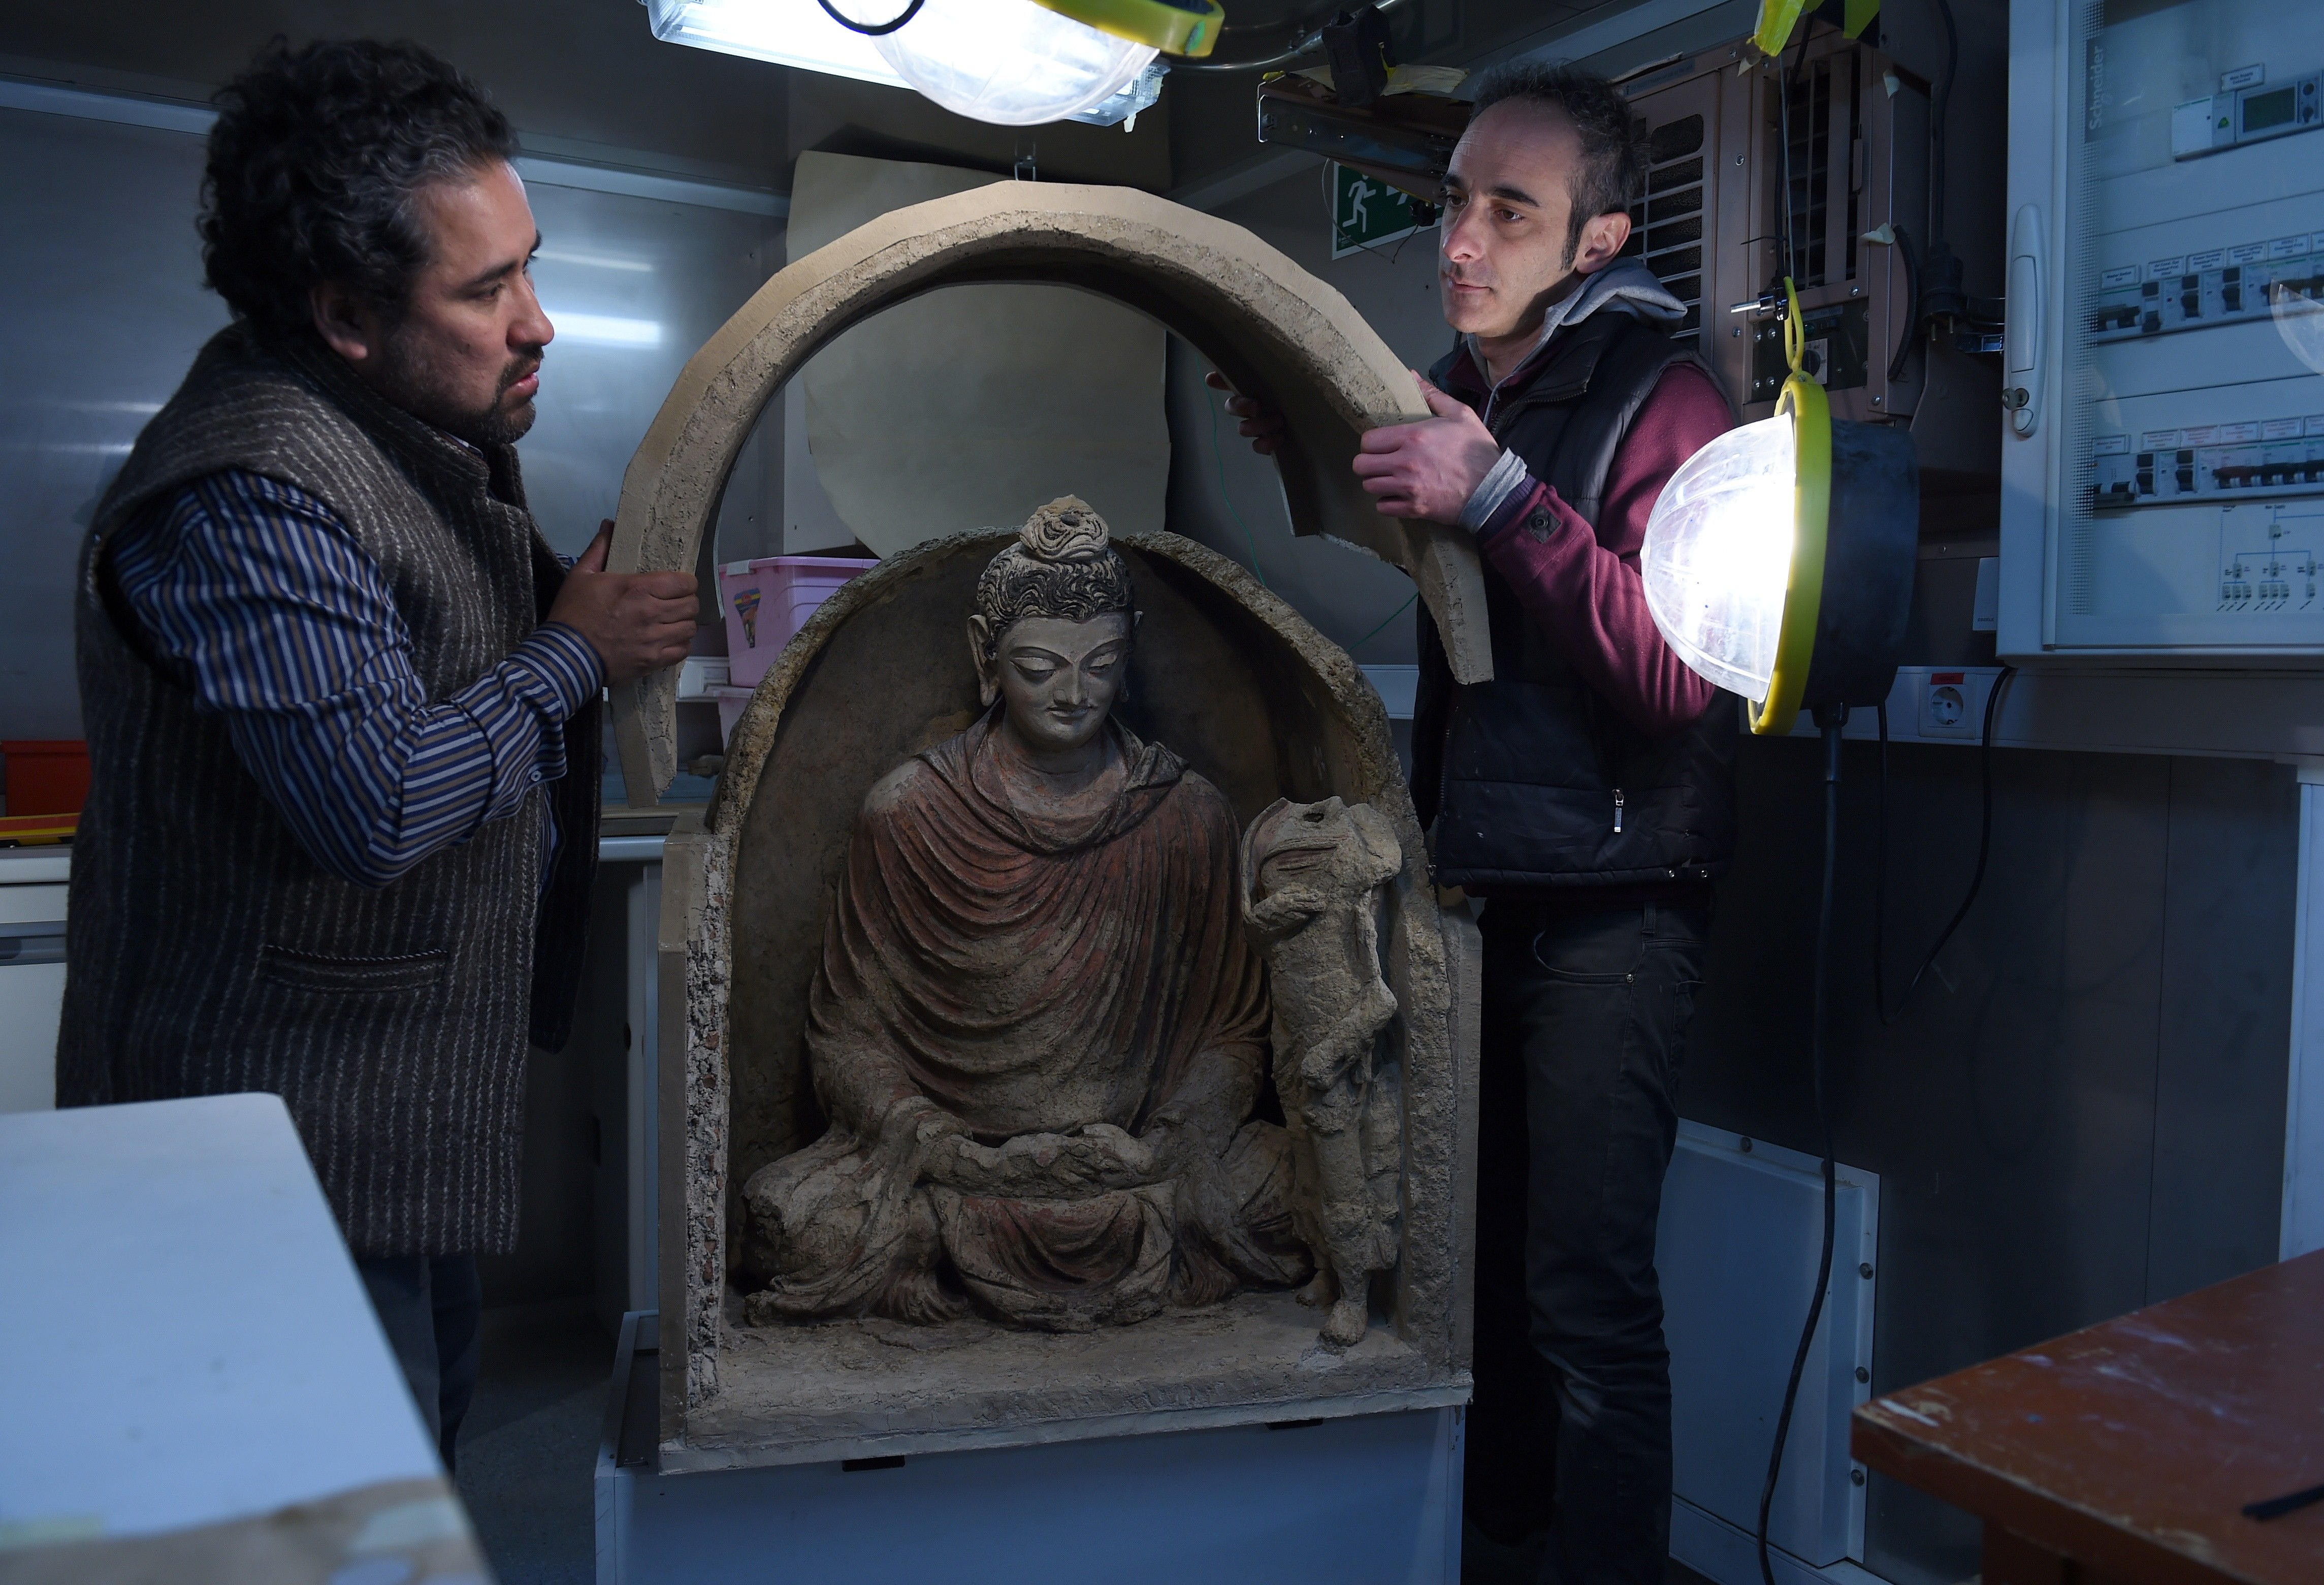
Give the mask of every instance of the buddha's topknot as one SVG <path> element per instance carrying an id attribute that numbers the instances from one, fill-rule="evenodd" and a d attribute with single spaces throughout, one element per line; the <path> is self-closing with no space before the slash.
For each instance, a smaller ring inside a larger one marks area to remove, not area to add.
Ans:
<path id="1" fill-rule="evenodd" d="M 1067 496 L 1038 508 L 1019 532 L 1019 541 L 996 555 L 984 570 L 977 586 L 977 608 L 989 625 L 989 653 L 1015 622 L 1038 616 L 1084 622 L 1109 612 L 1134 609 L 1132 584 L 1126 562 L 1110 547 L 1107 524 L 1084 501 Z"/>

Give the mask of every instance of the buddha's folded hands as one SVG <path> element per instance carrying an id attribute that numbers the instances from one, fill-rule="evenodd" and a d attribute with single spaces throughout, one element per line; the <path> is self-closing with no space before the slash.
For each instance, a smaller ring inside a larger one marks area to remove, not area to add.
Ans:
<path id="1" fill-rule="evenodd" d="M 926 1179 L 964 1193 L 1032 1198 L 1075 1199 L 1143 1185 L 1156 1181 L 1157 1154 L 1144 1143 L 1111 1125 L 1094 1124 L 1074 1134 L 1038 1133 L 1019 1135 L 994 1147 L 959 1134 L 931 1150 L 921 1167 Z"/>

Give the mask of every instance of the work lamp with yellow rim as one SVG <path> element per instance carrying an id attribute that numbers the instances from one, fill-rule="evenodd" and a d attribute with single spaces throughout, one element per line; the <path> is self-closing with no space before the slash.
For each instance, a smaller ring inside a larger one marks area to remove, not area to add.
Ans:
<path id="1" fill-rule="evenodd" d="M 1757 735 L 1789 735 L 1805 709 L 1821 731 L 1825 792 L 1823 858 L 1815 948 L 1809 1064 L 1821 1141 L 1824 1220 L 1818 1274 L 1780 1410 L 1761 1496 L 1756 1540 L 1763 1585 L 1775 1585 L 1767 1538 L 1785 1441 L 1831 1281 L 1835 1246 L 1837 1175 L 1825 1083 L 1831 950 L 1837 868 L 1842 731 L 1850 709 L 1886 703 L 1905 635 L 1918 549 L 1918 482 L 1914 447 L 1908 428 L 1833 422 L 1818 375 L 1830 365 L 1806 345 L 1795 289 L 1786 278 L 1785 346 L 1790 370 L 1771 418 L 1730 431 L 1697 452 L 1674 473 L 1652 512 L 1640 554 L 1649 610 L 1666 642 L 1692 671 L 1748 700 L 1750 727 Z"/>
<path id="2" fill-rule="evenodd" d="M 1748 701 L 1751 729 L 1759 734 L 1790 733 L 1800 711 L 1874 706 L 1886 700 L 1904 637 L 1918 545 L 1918 479 L 1914 443 L 1906 427 L 1833 422 L 1804 344 L 1796 295 L 1787 279 L 1786 349 L 1791 368 L 1773 417 L 1730 431 L 1701 450 L 1674 473 L 1651 514 L 1640 556 L 1649 610 L 1667 644 L 1692 671 Z"/>

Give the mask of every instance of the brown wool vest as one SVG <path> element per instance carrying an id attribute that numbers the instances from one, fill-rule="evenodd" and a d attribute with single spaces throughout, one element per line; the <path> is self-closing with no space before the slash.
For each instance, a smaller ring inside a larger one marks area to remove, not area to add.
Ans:
<path id="1" fill-rule="evenodd" d="M 282 1096 L 356 1256 L 507 1252 L 517 1239 L 526 1044 L 562 1045 L 576 984 L 597 828 L 598 714 L 587 709 L 567 726 L 570 774 L 380 889 L 351 885 L 315 864 L 238 757 L 224 721 L 151 663 L 100 562 L 111 532 L 206 474 L 241 468 L 291 485 L 327 504 L 383 570 L 411 636 L 413 663 L 432 700 L 456 691 L 498 663 L 539 624 L 563 574 L 528 515 L 512 448 L 469 449 L 374 396 L 319 343 L 269 350 L 232 327 L 206 346 L 177 394 L 147 427 L 97 513 L 80 559 L 76 617 L 78 683 L 91 755 L 91 787 L 73 854 L 57 1101 L 70 1106 L 263 1089 Z M 556 797 L 561 856 L 543 888 L 544 795 Z"/>

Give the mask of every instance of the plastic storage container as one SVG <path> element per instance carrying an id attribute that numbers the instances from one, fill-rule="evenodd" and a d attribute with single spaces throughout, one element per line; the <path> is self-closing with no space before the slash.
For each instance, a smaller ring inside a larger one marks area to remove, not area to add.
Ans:
<path id="1" fill-rule="evenodd" d="M 731 685 L 754 688 L 776 656 L 818 607 L 844 582 L 878 564 L 877 561 L 807 556 L 781 556 L 724 564 L 717 572 L 727 634 Z"/>
<path id="2" fill-rule="evenodd" d="M 83 809 L 90 779 L 88 743 L 82 740 L 0 740 L 0 755 L 5 755 L 5 787 L 7 816 L 77 814 Z"/>

